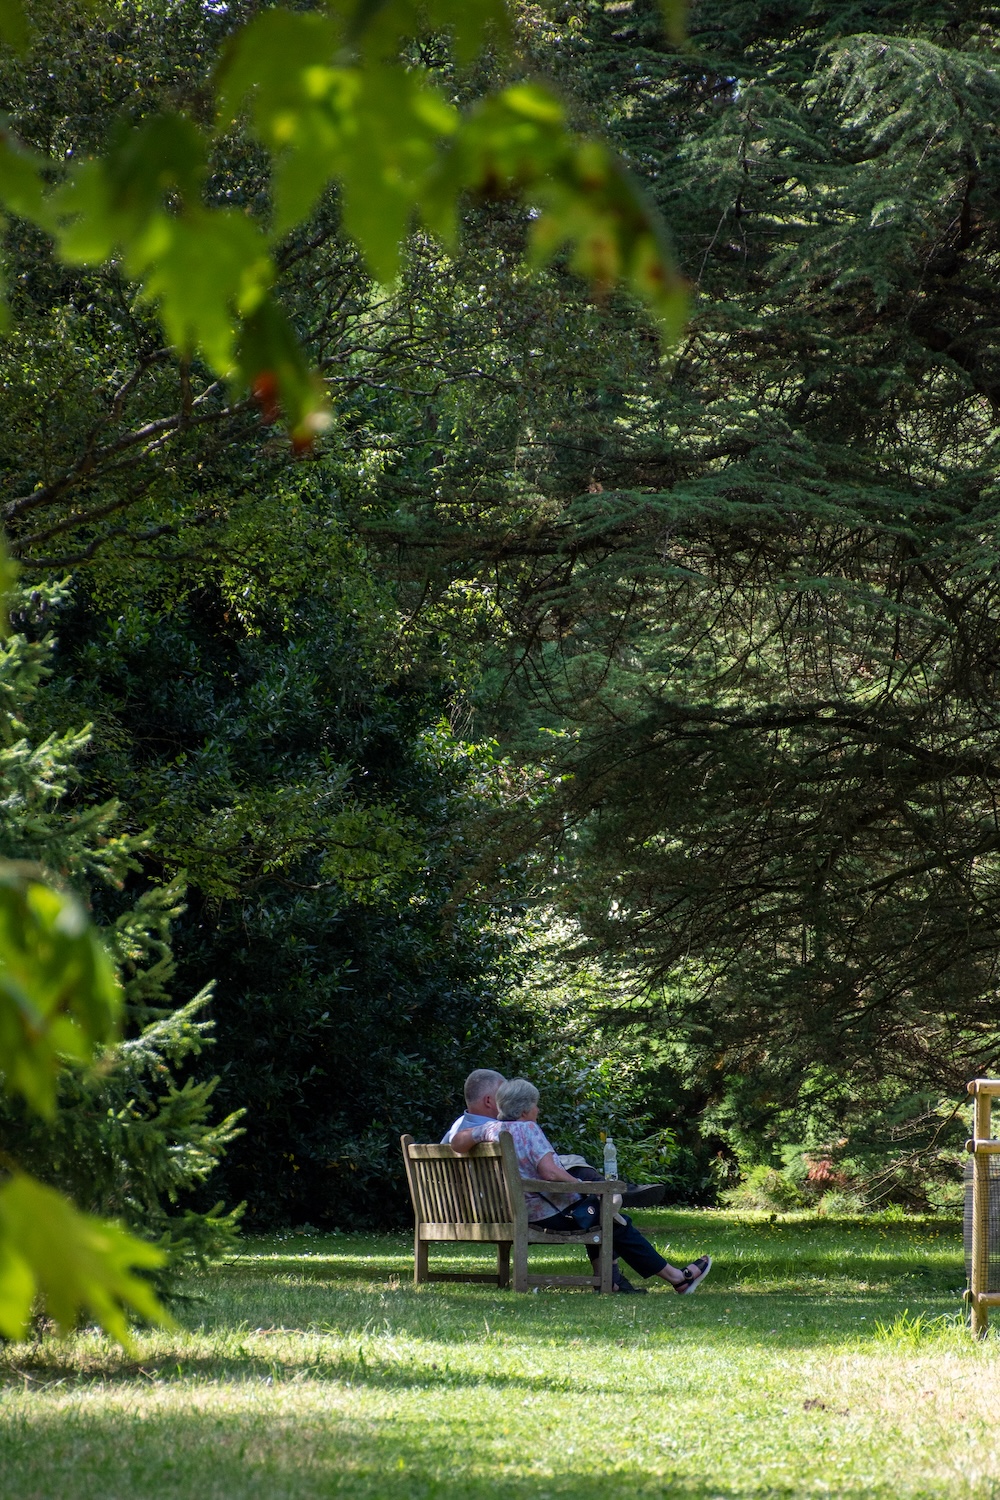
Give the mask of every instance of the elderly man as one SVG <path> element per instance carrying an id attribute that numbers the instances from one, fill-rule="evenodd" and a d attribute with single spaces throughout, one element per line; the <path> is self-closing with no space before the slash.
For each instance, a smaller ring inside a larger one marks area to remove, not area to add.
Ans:
<path id="1" fill-rule="evenodd" d="M 464 1087 L 466 1110 L 452 1125 L 442 1138 L 442 1144 L 450 1144 L 457 1131 L 488 1123 L 497 1118 L 496 1090 L 505 1082 L 504 1076 L 492 1069 L 476 1069 L 468 1075 Z"/>

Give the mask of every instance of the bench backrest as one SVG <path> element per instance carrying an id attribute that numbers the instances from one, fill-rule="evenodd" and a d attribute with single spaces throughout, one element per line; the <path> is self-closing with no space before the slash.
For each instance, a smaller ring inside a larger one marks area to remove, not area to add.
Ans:
<path id="1" fill-rule="evenodd" d="M 410 1136 L 402 1136 L 403 1151 L 417 1227 L 450 1225 L 467 1232 L 466 1238 L 512 1237 L 514 1224 L 526 1215 L 514 1143 L 506 1132 L 496 1142 L 478 1144 L 468 1155 L 459 1155 L 448 1145 L 416 1144 Z"/>

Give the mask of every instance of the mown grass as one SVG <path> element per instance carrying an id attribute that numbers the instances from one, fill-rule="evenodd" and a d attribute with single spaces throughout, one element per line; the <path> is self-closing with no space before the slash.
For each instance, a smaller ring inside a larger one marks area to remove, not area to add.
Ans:
<path id="1" fill-rule="evenodd" d="M 248 1241 L 240 1258 L 197 1280 L 181 1334 L 143 1333 L 131 1358 L 88 1331 L 65 1343 L 49 1338 L 0 1350 L 0 1494 L 7 1500 L 232 1500 L 299 1500 L 320 1496 L 458 1500 L 588 1500 L 629 1495 L 697 1500 L 803 1496 L 1000 1497 L 1000 1343 L 973 1344 L 961 1325 L 961 1251 L 958 1225 L 936 1220 L 825 1223 L 804 1217 L 770 1222 L 730 1214 L 663 1212 L 643 1216 L 646 1231 L 679 1263 L 709 1249 L 717 1266 L 697 1297 L 679 1297 L 660 1284 L 646 1297 L 599 1298 L 588 1292 L 501 1293 L 493 1288 L 440 1284 L 414 1292 L 407 1236 L 305 1237 Z M 474 1268 L 479 1253 L 441 1252 L 456 1268 Z M 541 1253 L 572 1267 L 576 1251 Z"/>

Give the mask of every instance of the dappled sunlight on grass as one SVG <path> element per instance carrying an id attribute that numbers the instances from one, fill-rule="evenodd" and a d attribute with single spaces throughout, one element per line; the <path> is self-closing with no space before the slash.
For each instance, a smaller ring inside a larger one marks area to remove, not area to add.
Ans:
<path id="1" fill-rule="evenodd" d="M 235 1260 L 192 1282 L 181 1333 L 142 1333 L 137 1358 L 128 1357 L 94 1333 L 8 1347 L 0 1357 L 0 1463 L 12 1496 L 158 1497 L 440 1497 L 445 1500 L 511 1497 L 689 1496 L 696 1500 L 809 1495 L 978 1497 L 1000 1492 L 1000 1424 L 994 1396 L 1000 1344 L 974 1345 L 960 1324 L 961 1238 L 955 1222 L 858 1223 L 662 1211 L 642 1217 L 647 1232 L 678 1262 L 706 1248 L 718 1261 L 697 1297 L 680 1297 L 658 1282 L 647 1297 L 600 1298 L 581 1290 L 518 1295 L 486 1286 L 437 1284 L 413 1290 L 407 1236 L 290 1236 L 249 1242 Z M 490 1252 L 456 1246 L 439 1254 L 439 1263 L 468 1270 L 488 1260 Z M 577 1251 L 546 1247 L 541 1257 L 572 1268 Z"/>

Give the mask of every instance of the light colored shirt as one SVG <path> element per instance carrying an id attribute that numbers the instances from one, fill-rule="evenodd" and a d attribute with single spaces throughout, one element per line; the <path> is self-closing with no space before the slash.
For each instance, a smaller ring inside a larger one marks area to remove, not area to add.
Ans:
<path id="1" fill-rule="evenodd" d="M 537 1165 L 548 1154 L 555 1154 L 551 1145 L 538 1124 L 530 1121 L 490 1121 L 473 1127 L 473 1139 L 477 1142 L 497 1141 L 501 1132 L 510 1134 L 516 1151 L 520 1175 L 526 1179 L 538 1179 Z M 537 1222 L 553 1215 L 576 1202 L 582 1195 L 564 1190 L 550 1194 L 526 1193 L 525 1198 L 529 1221 Z M 554 1191 L 559 1184 L 553 1183 Z"/>
<path id="2" fill-rule="evenodd" d="M 442 1138 L 441 1144 L 450 1144 L 454 1136 L 461 1130 L 495 1122 L 491 1117 L 473 1113 L 467 1111 L 455 1121 Z"/>

